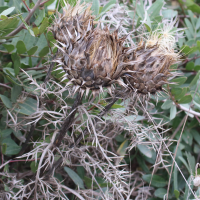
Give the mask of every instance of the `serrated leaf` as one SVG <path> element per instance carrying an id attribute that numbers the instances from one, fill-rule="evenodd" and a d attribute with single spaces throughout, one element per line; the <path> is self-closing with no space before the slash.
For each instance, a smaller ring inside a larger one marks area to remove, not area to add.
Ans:
<path id="1" fill-rule="evenodd" d="M 172 108 L 170 107 L 173 105 L 173 101 L 169 100 L 165 101 L 162 105 L 161 108 L 165 110 L 166 109 Z"/>
<path id="2" fill-rule="evenodd" d="M 64 167 L 64 169 L 72 180 L 73 180 L 76 185 L 82 189 L 85 189 L 83 181 L 78 175 L 78 174 L 69 168 L 68 167 Z"/>
<path id="3" fill-rule="evenodd" d="M 45 47 L 39 52 L 39 56 L 42 57 L 43 57 L 49 53 L 49 47 L 47 46 Z"/>
<path id="4" fill-rule="evenodd" d="M 160 198 L 164 199 L 162 198 L 167 194 L 167 190 L 164 188 L 160 188 L 156 190 L 155 189 L 154 195 L 159 198 Z"/>
<path id="5" fill-rule="evenodd" d="M 9 98 L 3 95 L 0 95 L 0 97 L 2 101 L 7 108 L 12 108 L 12 104 Z"/>
<path id="6" fill-rule="evenodd" d="M 150 180 L 151 182 L 152 187 L 153 186 L 158 187 L 165 187 L 167 184 L 167 180 L 166 180 L 162 177 L 157 175 L 153 175 L 153 178 L 152 175 L 151 174 L 147 174 L 142 176 L 143 180 L 144 180 L 149 183 L 150 183 Z M 152 178 L 152 182 L 151 180 L 151 176 Z"/>
<path id="7" fill-rule="evenodd" d="M 175 105 L 171 105 L 173 106 L 170 108 L 170 120 L 174 119 L 176 117 L 177 109 Z"/>
<path id="8" fill-rule="evenodd" d="M 99 12 L 99 6 L 100 8 L 99 0 L 93 0 L 92 3 L 92 5 L 91 10 L 92 10 L 94 15 L 98 16 Z"/>
<path id="9" fill-rule="evenodd" d="M 23 41 L 21 40 L 19 40 L 16 45 L 17 51 L 19 54 L 24 54 L 27 50 L 25 45 Z"/>
<path id="10" fill-rule="evenodd" d="M 187 95 L 185 96 L 178 101 L 179 104 L 186 104 L 191 102 L 192 100 L 192 96 L 191 95 Z"/>
<path id="11" fill-rule="evenodd" d="M 152 152 L 146 145 L 138 144 L 137 146 L 140 152 L 147 157 L 150 158 L 152 157 Z"/>

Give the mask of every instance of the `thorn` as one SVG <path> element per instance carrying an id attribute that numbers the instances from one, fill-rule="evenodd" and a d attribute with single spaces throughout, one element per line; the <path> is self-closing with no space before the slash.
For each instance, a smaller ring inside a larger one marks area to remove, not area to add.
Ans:
<path id="1" fill-rule="evenodd" d="M 65 27 L 67 31 L 70 38 L 71 39 L 73 40 L 73 37 L 67 28 L 68 27 Z"/>
<path id="2" fill-rule="evenodd" d="M 110 86 L 108 88 L 107 86 L 108 92 L 112 97 L 112 90 Z"/>
<path id="3" fill-rule="evenodd" d="M 63 75 L 66 77 L 62 78 L 61 82 L 62 82 L 67 79 L 69 79 L 65 76 L 67 75 Z"/>
<path id="4" fill-rule="evenodd" d="M 100 88 L 100 92 L 103 93 L 103 91 L 104 93 L 103 88 L 101 84 L 99 87 Z"/>
<path id="5" fill-rule="evenodd" d="M 86 90 L 86 95 L 85 96 L 87 97 L 89 93 L 90 90 L 91 89 L 87 87 Z"/>
<path id="6" fill-rule="evenodd" d="M 81 96 L 82 97 L 85 91 L 84 89 L 80 88 Z"/>
<path id="7" fill-rule="evenodd" d="M 74 94 L 77 92 L 80 87 L 81 86 L 78 85 L 74 86 Z"/>

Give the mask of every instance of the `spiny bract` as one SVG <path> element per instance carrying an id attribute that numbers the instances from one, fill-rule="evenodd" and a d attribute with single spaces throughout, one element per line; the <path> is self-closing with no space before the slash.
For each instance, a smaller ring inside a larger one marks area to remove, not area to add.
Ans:
<path id="1" fill-rule="evenodd" d="M 171 65 L 177 63 L 180 54 L 174 52 L 174 48 L 175 40 L 173 36 L 169 34 L 169 35 L 161 33 L 157 30 L 152 33 L 146 41 L 142 40 L 137 46 L 131 47 L 126 49 L 126 63 L 129 64 L 127 68 L 127 73 L 124 74 L 124 81 L 131 89 L 136 89 L 138 93 L 147 94 L 149 93 L 154 94 L 158 91 L 162 90 L 162 85 L 167 84 L 167 79 L 171 74 L 169 69 Z"/>
<path id="2" fill-rule="evenodd" d="M 69 79 L 68 85 L 72 83 L 75 85 L 75 93 L 80 88 L 83 93 L 86 89 L 86 96 L 92 89 L 93 95 L 97 94 L 101 91 L 103 91 L 102 87 L 107 87 L 111 92 L 110 87 L 113 83 L 119 82 L 118 83 L 125 86 L 120 77 L 122 70 L 125 66 L 125 63 L 121 62 L 124 60 L 123 47 L 124 38 L 118 38 L 118 32 L 117 30 L 111 33 L 107 27 L 101 29 L 99 23 L 96 28 L 93 24 L 93 17 L 91 14 L 90 7 L 83 12 L 85 6 L 78 3 L 74 8 L 67 5 L 68 8 L 63 15 L 59 14 L 59 18 L 55 20 L 55 21 L 51 28 L 53 32 L 54 36 L 58 43 L 56 45 L 58 49 L 58 54 L 56 61 L 66 73 L 63 79 Z"/>

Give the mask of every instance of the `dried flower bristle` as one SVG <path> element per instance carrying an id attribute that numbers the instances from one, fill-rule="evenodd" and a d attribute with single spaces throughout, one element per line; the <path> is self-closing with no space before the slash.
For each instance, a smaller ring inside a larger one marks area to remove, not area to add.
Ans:
<path id="1" fill-rule="evenodd" d="M 144 94 L 149 94 L 147 93 L 155 94 L 157 91 L 162 90 L 162 85 L 167 84 L 167 79 L 170 75 L 170 71 L 169 67 L 177 62 L 179 55 L 178 53 L 175 53 L 170 43 L 164 43 L 162 38 L 155 37 L 155 35 L 151 37 L 146 41 L 141 41 L 137 47 L 131 47 L 126 50 L 127 58 L 126 62 L 130 64 L 127 68 L 127 72 L 125 76 L 124 80 L 128 86 L 134 89 L 137 89 L 137 92 Z"/>

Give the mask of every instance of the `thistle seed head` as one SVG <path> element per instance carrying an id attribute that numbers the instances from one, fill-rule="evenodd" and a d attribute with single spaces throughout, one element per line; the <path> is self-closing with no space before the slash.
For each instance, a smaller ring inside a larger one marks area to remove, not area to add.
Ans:
<path id="1" fill-rule="evenodd" d="M 59 18 L 55 20 L 54 24 L 52 26 L 52 30 L 57 41 L 58 55 L 56 60 L 61 66 L 65 73 L 64 78 L 69 80 L 68 84 L 74 84 L 76 89 L 80 88 L 88 93 L 89 90 L 91 90 L 95 93 L 99 93 L 103 87 L 110 87 L 112 84 L 117 82 L 123 85 L 125 84 L 120 80 L 120 76 L 122 71 L 125 67 L 123 50 L 123 43 L 125 38 L 119 39 L 117 30 L 111 33 L 107 27 L 101 29 L 99 23 L 96 28 L 93 24 L 93 18 L 94 18 L 91 14 L 90 7 L 83 11 L 84 6 L 79 4 L 72 8 L 66 3 L 66 9 L 63 15 L 59 15 Z"/>
<path id="2" fill-rule="evenodd" d="M 127 72 L 123 75 L 126 75 L 124 79 L 127 85 L 134 89 L 137 89 L 138 92 L 144 94 L 149 94 L 147 93 L 155 94 L 157 91 L 162 90 L 162 86 L 167 83 L 167 79 L 170 75 L 170 66 L 176 63 L 180 57 L 178 53 L 174 52 L 175 40 L 173 35 L 163 31 L 157 30 L 150 34 L 146 40 L 142 39 L 140 43 L 139 43 L 137 47 L 131 47 L 126 50 L 127 58 L 126 63 L 129 63 L 129 66 L 127 68 Z"/>

